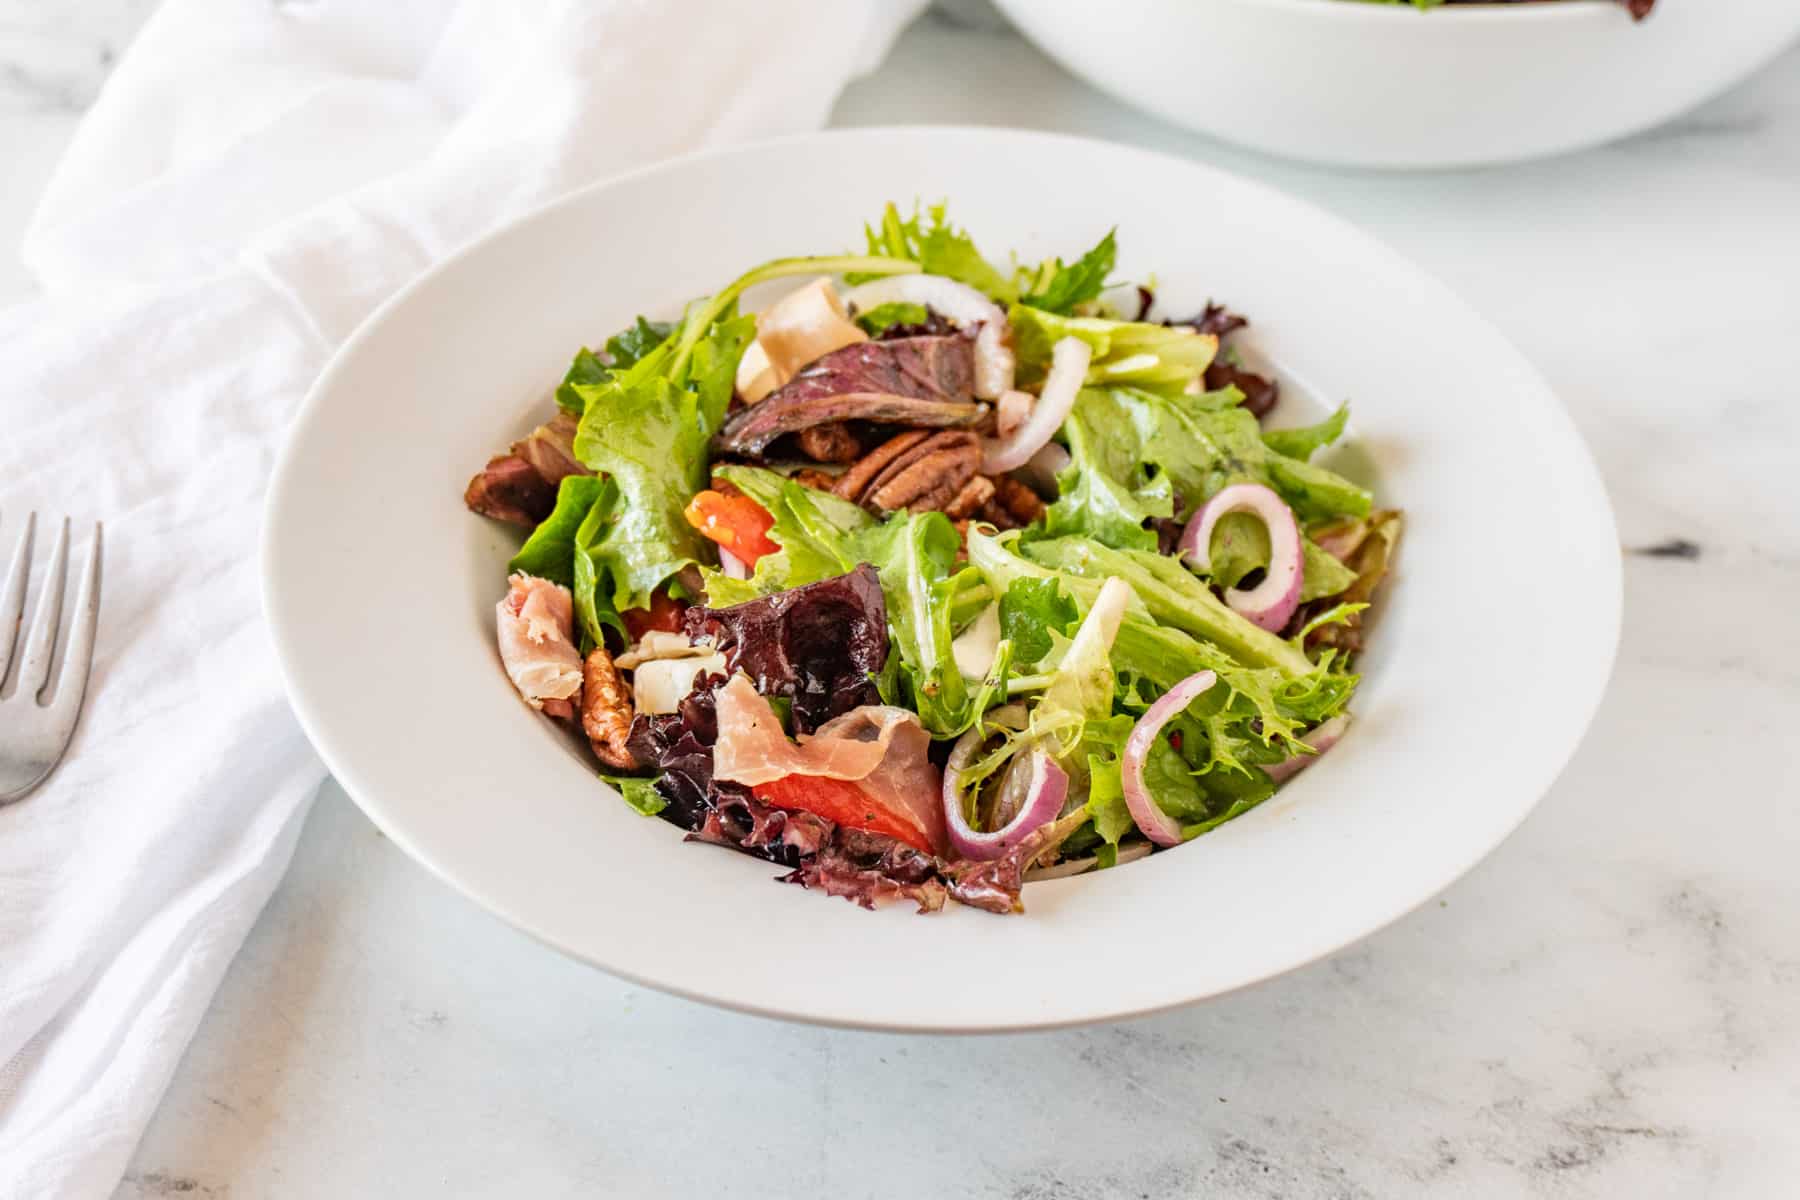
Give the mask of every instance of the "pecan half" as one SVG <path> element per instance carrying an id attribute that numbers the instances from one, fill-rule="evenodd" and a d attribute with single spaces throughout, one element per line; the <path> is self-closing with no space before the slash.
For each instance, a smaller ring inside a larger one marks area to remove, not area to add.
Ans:
<path id="1" fill-rule="evenodd" d="M 927 434 L 912 430 L 890 439 L 843 474 L 834 489 L 838 494 L 876 512 L 941 510 L 953 501 L 978 471 L 981 457 L 980 439 L 968 431 L 943 431 Z"/>
<path id="2" fill-rule="evenodd" d="M 1003 529 L 1018 528 L 1031 524 L 1043 516 L 1045 509 L 1044 502 L 1030 487 L 1006 475 L 990 476 L 995 489 L 992 498 L 982 506 L 980 511 L 982 518 Z"/>
<path id="3" fill-rule="evenodd" d="M 864 506 L 883 511 L 905 510 L 916 512 L 940 510 L 952 502 L 978 471 L 982 456 L 981 442 L 975 434 L 964 431 L 945 431 L 933 435 L 893 463 L 873 481 L 863 498 Z"/>
<path id="4" fill-rule="evenodd" d="M 991 478 L 978 475 L 969 480 L 943 510 L 954 522 L 973 516 L 995 495 L 995 483 Z"/>
<path id="5" fill-rule="evenodd" d="M 798 432 L 796 439 L 801 452 L 809 459 L 825 463 L 851 463 L 861 455 L 862 445 L 843 423 L 828 423 L 807 428 Z"/>
<path id="6" fill-rule="evenodd" d="M 602 647 L 596 647 L 585 659 L 581 700 L 581 724 L 596 756 L 603 763 L 617 769 L 634 769 L 639 765 L 627 745 L 634 713 L 630 687 L 621 677 L 608 652 Z"/>
<path id="7" fill-rule="evenodd" d="M 847 469 L 838 479 L 832 489 L 841 498 L 860 502 L 874 480 L 904 455 L 926 441 L 930 434 L 923 430 L 910 430 L 891 437 Z"/>
<path id="8" fill-rule="evenodd" d="M 790 478 L 801 486 L 829 492 L 833 491 L 839 477 L 828 472 L 814 468 L 803 468 L 794 472 Z"/>

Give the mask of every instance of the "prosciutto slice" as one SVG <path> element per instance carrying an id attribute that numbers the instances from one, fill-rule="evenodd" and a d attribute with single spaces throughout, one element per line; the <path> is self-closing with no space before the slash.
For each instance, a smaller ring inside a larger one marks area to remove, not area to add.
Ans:
<path id="1" fill-rule="evenodd" d="M 872 804 L 919 831 L 926 843 L 941 851 L 947 841 L 939 801 L 941 778 L 928 756 L 930 738 L 913 712 L 892 706 L 863 705 L 825 723 L 813 734 L 790 742 L 771 706 L 744 675 L 736 675 L 716 692 L 718 735 L 714 748 L 714 778 L 753 787 L 796 774 L 854 782 Z"/>
<path id="2" fill-rule="evenodd" d="M 573 641 L 573 608 L 571 592 L 555 582 L 516 572 L 509 577 L 509 591 L 497 606 L 497 644 L 504 668 L 520 694 L 532 708 L 560 718 L 572 715 L 582 685 L 583 661 Z"/>

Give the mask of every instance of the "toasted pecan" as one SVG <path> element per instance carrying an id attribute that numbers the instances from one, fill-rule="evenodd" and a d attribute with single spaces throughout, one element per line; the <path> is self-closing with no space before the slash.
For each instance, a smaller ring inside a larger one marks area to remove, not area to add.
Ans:
<path id="1" fill-rule="evenodd" d="M 851 463 L 860 456 L 862 448 L 860 441 L 843 423 L 828 423 L 800 430 L 795 436 L 801 452 L 812 461 L 827 463 Z"/>
<path id="2" fill-rule="evenodd" d="M 1031 524 L 1041 518 L 1045 511 L 1045 503 L 1029 486 L 1007 475 L 990 476 L 995 488 L 993 499 L 985 509 L 1003 512 L 1011 520 L 1002 527 L 1021 527 Z M 996 519 L 995 524 L 1003 524 Z"/>
<path id="3" fill-rule="evenodd" d="M 840 497 L 854 501 L 859 501 L 873 479 L 898 457 L 927 438 L 929 433 L 923 430 L 910 430 L 893 436 L 871 451 L 840 475 L 832 490 Z"/>
<path id="4" fill-rule="evenodd" d="M 581 724 L 596 756 L 607 766 L 625 770 L 634 769 L 639 765 L 627 745 L 634 713 L 630 686 L 623 680 L 608 653 L 603 647 L 596 647 L 585 659 L 581 700 Z"/>
<path id="5" fill-rule="evenodd" d="M 942 431 L 932 435 L 893 461 L 872 480 L 860 499 L 864 507 L 886 512 L 902 510 L 921 512 L 941 509 L 955 498 L 964 486 L 978 471 L 982 454 L 979 438 L 966 431 Z"/>
<path id="6" fill-rule="evenodd" d="M 984 476 L 976 475 L 965 483 L 961 489 L 942 510 L 954 521 L 972 517 L 995 495 L 995 485 L 992 479 Z"/>

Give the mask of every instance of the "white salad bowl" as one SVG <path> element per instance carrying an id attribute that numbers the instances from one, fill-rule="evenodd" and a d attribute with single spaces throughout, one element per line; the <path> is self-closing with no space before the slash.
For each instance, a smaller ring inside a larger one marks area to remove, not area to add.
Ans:
<path id="1" fill-rule="evenodd" d="M 1414 9 L 1410 4 L 1375 4 L 1336 0 L 995 0 L 1020 30 L 1051 56 L 1095 87 L 1174 123 L 1267 153 L 1331 164 L 1408 168 L 1463 166 L 1525 159 L 1586 147 L 1644 130 L 1676 116 L 1748 76 L 1800 34 L 1800 5 L 1782 0 L 1661 0 L 1642 23 L 1611 0 L 1558 0 Z"/>
<path id="2" fill-rule="evenodd" d="M 1447 290 L 1356 229 L 1281 193 L 1198 164 L 1104 143 L 1011 131 L 926 128 L 820 134 L 687 158 L 580 192 L 464 249 L 389 302 L 341 350 L 304 404 L 271 487 L 264 550 L 266 608 L 297 714 L 339 781 L 399 847 L 496 914 L 560 950 L 643 984 L 750 1012 L 850 1026 L 937 1031 L 1023 1030 L 1144 1013 L 1218 994 L 1293 969 L 1366 935 L 1431 897 L 1493 849 L 1546 791 L 1583 734 L 1610 670 L 1619 622 L 1620 570 L 1609 504 L 1579 435 L 1546 384 L 1504 338 Z M 518 700 L 496 657 L 493 612 L 518 535 L 463 509 L 462 487 L 489 455 L 542 419 L 569 356 L 645 313 L 668 313 L 767 258 L 850 248 L 886 200 L 945 199 L 990 255 L 1078 254 L 1116 224 L 1120 278 L 1157 277 L 1165 310 L 1185 313 L 1214 296 L 1253 318 L 1251 352 L 1278 367 L 1291 420 L 1348 397 L 1353 442 L 1332 461 L 1408 512 L 1399 568 L 1386 587 L 1348 737 L 1265 805 L 1182 847 L 1112 871 L 1027 885 L 1022 917 L 952 907 L 929 918 L 904 905 L 875 912 L 772 880 L 779 867 L 703 844 L 615 799 L 587 757 Z M 1054 161 L 1057 187 L 1035 186 Z"/>

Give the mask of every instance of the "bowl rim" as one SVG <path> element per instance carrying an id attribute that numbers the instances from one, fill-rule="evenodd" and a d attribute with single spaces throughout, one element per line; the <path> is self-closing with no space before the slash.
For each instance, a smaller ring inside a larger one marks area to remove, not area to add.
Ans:
<path id="1" fill-rule="evenodd" d="M 262 608 L 288 700 L 307 737 L 340 784 L 377 828 L 425 870 L 499 920 L 559 953 L 638 985 L 736 1012 L 805 1024 L 886 1032 L 964 1035 L 1052 1030 L 1152 1015 L 1241 991 L 1338 953 L 1418 910 L 1492 854 L 1535 811 L 1582 744 L 1597 714 L 1615 669 L 1623 615 L 1623 563 L 1616 555 L 1606 556 L 1599 581 L 1606 609 L 1594 615 L 1601 650 L 1570 683 L 1586 695 L 1577 719 L 1564 727 L 1556 753 L 1540 756 L 1529 798 L 1510 812 L 1491 840 L 1441 853 L 1433 882 L 1390 911 L 1365 913 L 1342 939 L 1252 971 L 1228 985 L 1204 992 L 1130 1003 L 1086 1002 L 1056 1017 L 961 1024 L 893 1019 L 780 1005 L 736 996 L 712 983 L 674 980 L 659 972 L 603 956 L 536 924 L 535 919 L 506 905 L 422 844 L 377 798 L 365 798 L 365 772 L 321 732 L 328 720 L 298 680 L 302 663 L 293 634 L 297 614 L 279 585 L 278 510 L 291 507 L 300 443 L 351 361 L 394 312 L 462 262 L 550 211 L 578 205 L 592 193 L 706 159 L 761 152 L 791 144 L 873 137 L 1018 138 L 1139 156 L 1229 177 L 1244 188 L 1303 206 L 1338 235 L 1358 241 L 1385 264 L 1414 277 L 1458 306 L 1461 318 L 1502 344 L 1548 403 L 1547 415 L 1563 427 L 1577 470 L 1592 484 L 1597 516 L 1616 546 L 1616 517 L 1597 463 L 1566 406 L 1526 356 L 1499 328 L 1449 285 L 1377 236 L 1330 210 L 1249 175 L 1189 157 L 1108 139 L 1016 127 L 965 125 L 888 125 L 805 132 L 689 152 L 585 184 L 504 220 L 450 252 L 382 302 L 336 349 L 297 408 L 269 480 L 258 552 Z"/>

